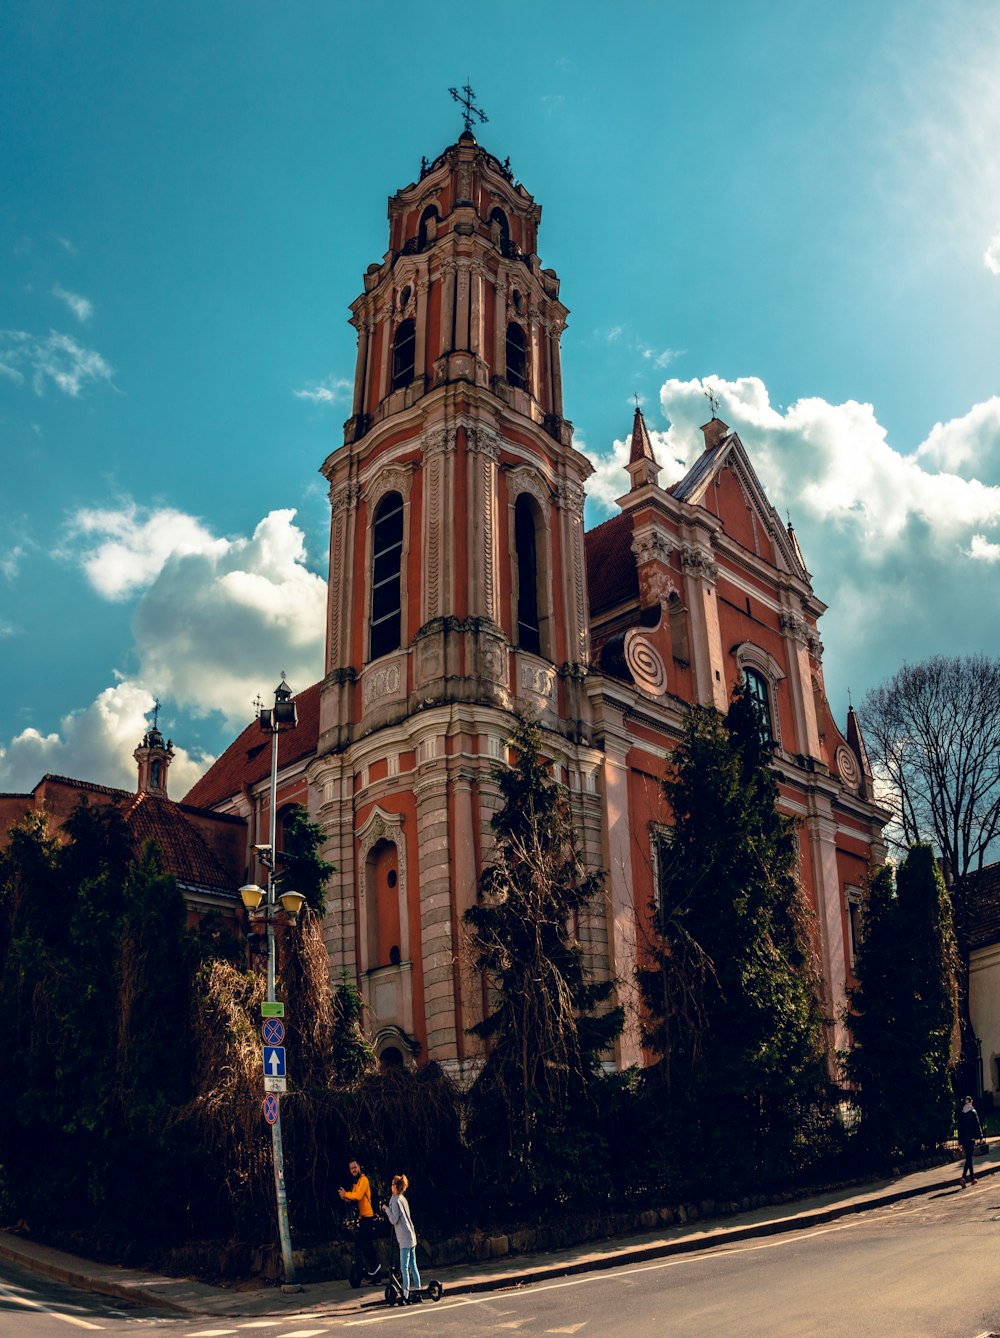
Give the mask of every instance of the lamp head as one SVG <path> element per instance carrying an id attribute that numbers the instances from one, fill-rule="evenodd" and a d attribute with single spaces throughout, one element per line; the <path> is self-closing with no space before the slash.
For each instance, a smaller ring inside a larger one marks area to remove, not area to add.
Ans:
<path id="1" fill-rule="evenodd" d="M 264 890 L 256 884 L 246 884 L 239 889 L 241 899 L 248 912 L 252 913 L 258 910 L 264 899 L 265 895 Z"/>
<path id="2" fill-rule="evenodd" d="M 283 909 L 293 920 L 297 919 L 306 901 L 306 897 L 298 891 L 289 891 L 280 893 L 279 898 Z"/>

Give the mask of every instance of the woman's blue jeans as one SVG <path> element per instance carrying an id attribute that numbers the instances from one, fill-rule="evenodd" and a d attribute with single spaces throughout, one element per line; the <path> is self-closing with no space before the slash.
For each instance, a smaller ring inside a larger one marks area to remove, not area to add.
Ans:
<path id="1" fill-rule="evenodd" d="M 411 1290 L 421 1290 L 421 1283 L 416 1261 L 416 1246 L 410 1247 L 400 1246 L 401 1264 L 401 1279 L 404 1296 L 408 1295 Z"/>

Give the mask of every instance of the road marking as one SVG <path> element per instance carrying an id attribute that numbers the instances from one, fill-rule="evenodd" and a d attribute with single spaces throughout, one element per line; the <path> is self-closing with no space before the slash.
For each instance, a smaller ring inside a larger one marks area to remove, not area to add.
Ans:
<path id="1" fill-rule="evenodd" d="M 560 1328 L 547 1330 L 546 1333 L 551 1334 L 566 1334 L 571 1335 L 576 1333 L 585 1327 L 585 1322 L 584 1322 Z"/>
<path id="2" fill-rule="evenodd" d="M 284 1319 L 269 1319 L 263 1320 L 251 1321 L 238 1325 L 238 1329 L 253 1329 L 269 1327 L 277 1327 L 286 1322 Z"/>
<path id="3" fill-rule="evenodd" d="M 322 1329 L 316 1329 L 300 1330 L 281 1335 L 280 1338 L 317 1338 L 317 1336 L 330 1332 L 327 1327 Z"/>
<path id="4" fill-rule="evenodd" d="M 186 1336 L 188 1338 L 225 1338 L 225 1336 L 234 1334 L 238 1331 L 234 1328 L 229 1328 L 225 1329 L 206 1330 L 194 1332 Z"/>
<path id="5" fill-rule="evenodd" d="M 26 1297 L 21 1296 L 0 1284 L 0 1293 L 16 1303 L 36 1310 L 75 1326 L 90 1330 L 102 1330 L 104 1326 L 86 1321 L 74 1316 L 54 1310 L 43 1304 Z"/>

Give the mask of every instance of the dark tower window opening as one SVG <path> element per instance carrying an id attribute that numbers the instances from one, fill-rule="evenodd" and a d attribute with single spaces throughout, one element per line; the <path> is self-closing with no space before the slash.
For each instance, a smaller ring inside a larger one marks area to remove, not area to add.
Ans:
<path id="1" fill-rule="evenodd" d="M 406 319 L 398 325 L 393 342 L 391 391 L 410 385 L 414 378 L 415 358 L 415 324 L 413 319 Z"/>
<path id="2" fill-rule="evenodd" d="M 507 326 L 506 343 L 506 379 L 511 386 L 524 390 L 528 390 L 527 369 L 527 344 L 524 330 L 518 323 L 512 323 Z"/>
<path id="3" fill-rule="evenodd" d="M 401 577 L 403 534 L 403 500 L 398 492 L 389 492 L 380 502 L 375 513 L 372 532 L 372 573 L 370 635 L 370 660 L 375 659 L 399 648 L 401 639 Z"/>
<path id="4" fill-rule="evenodd" d="M 422 213 L 418 228 L 418 249 L 422 251 L 432 242 L 436 240 L 439 217 L 437 206 L 429 205 Z"/>
<path id="5" fill-rule="evenodd" d="M 769 688 L 767 680 L 761 672 L 751 667 L 743 667 L 743 681 L 749 698 L 757 716 L 759 723 L 761 742 L 767 746 L 771 745 L 774 739 Z"/>
<path id="6" fill-rule="evenodd" d="M 507 217 L 503 210 L 497 207 L 492 210 L 489 217 L 492 237 L 505 254 L 510 246 L 510 229 Z"/>
<path id="7" fill-rule="evenodd" d="M 531 498 L 522 492 L 515 502 L 515 542 L 517 573 L 517 643 L 522 650 L 541 655 L 541 638 L 539 613 L 536 508 Z"/>

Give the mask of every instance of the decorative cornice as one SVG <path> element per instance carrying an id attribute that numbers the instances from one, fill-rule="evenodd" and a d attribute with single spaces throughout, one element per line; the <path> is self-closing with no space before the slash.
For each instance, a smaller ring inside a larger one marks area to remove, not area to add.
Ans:
<path id="1" fill-rule="evenodd" d="M 363 495 L 370 509 L 374 510 L 379 500 L 389 491 L 398 491 L 407 501 L 410 492 L 413 469 L 413 465 L 392 465 L 382 470 L 371 479 L 363 484 Z"/>
<path id="2" fill-rule="evenodd" d="M 780 616 L 780 628 L 783 633 L 804 644 L 808 644 L 811 636 L 811 631 L 804 619 L 796 613 L 788 611 L 783 611 Z"/>

